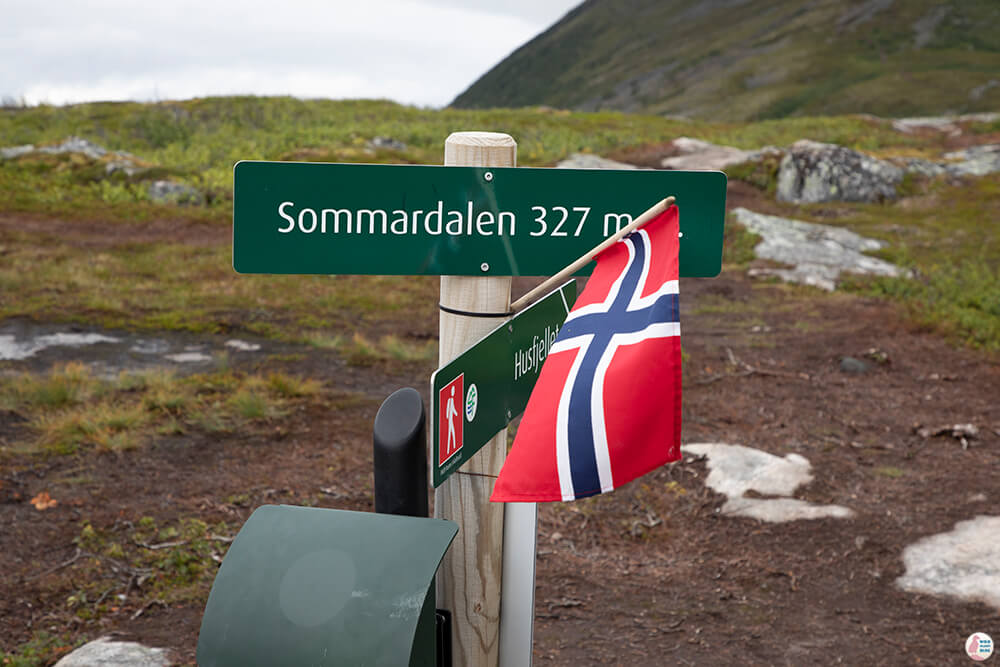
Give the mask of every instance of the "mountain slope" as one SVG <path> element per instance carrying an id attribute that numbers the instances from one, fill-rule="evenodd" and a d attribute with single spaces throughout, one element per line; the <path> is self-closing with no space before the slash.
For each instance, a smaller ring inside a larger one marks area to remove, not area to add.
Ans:
<path id="1" fill-rule="evenodd" d="M 470 108 L 545 105 L 583 110 L 605 109 L 733 120 L 862 112 L 894 116 L 1000 109 L 1000 2 L 993 0 L 606 0 L 588 0 L 494 67 L 454 100 L 453 106 Z"/>

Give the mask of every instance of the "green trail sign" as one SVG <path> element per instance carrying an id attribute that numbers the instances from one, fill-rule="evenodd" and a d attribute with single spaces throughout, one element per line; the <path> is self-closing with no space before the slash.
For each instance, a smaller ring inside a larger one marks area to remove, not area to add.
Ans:
<path id="1" fill-rule="evenodd" d="M 431 377 L 431 426 L 433 485 L 438 486 L 524 410 L 546 355 L 576 298 L 576 280 L 570 280 L 508 321 L 499 326 L 458 357 L 437 370 Z"/>
<path id="2" fill-rule="evenodd" d="M 669 195 L 674 195 L 681 214 L 680 271 L 681 276 L 714 276 L 720 272 L 727 176 L 718 171 L 593 170 L 376 165 L 241 161 L 234 168 L 234 267 L 239 273 L 526 276 L 554 274 L 624 226 L 651 205 Z"/>

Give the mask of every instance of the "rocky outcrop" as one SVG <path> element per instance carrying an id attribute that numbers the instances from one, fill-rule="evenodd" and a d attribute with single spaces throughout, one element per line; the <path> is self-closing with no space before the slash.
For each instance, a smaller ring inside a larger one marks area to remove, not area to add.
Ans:
<path id="1" fill-rule="evenodd" d="M 863 202 L 876 202 L 895 198 L 898 194 L 896 188 L 903 179 L 904 171 L 896 165 L 841 146 L 800 139 L 790 147 L 779 167 L 776 196 L 778 200 L 796 203 L 814 203 L 832 201 Z"/>
<path id="2" fill-rule="evenodd" d="M 958 135 L 962 133 L 961 123 L 969 123 L 973 122 L 990 123 L 1000 119 L 1000 113 L 978 113 L 974 114 L 903 118 L 892 120 L 893 129 L 906 133 L 913 133 L 919 130 L 933 130 L 942 132 L 952 135 Z"/>
<path id="3" fill-rule="evenodd" d="M 77 136 L 71 136 L 57 145 L 37 146 L 31 144 L 0 148 L 0 159 L 14 159 L 33 153 L 56 155 L 70 153 L 78 153 L 96 161 L 105 161 L 105 172 L 109 175 L 119 171 L 131 176 L 138 174 L 146 168 L 134 155 L 123 151 L 109 151 L 102 146 Z"/>
<path id="4" fill-rule="evenodd" d="M 557 164 L 555 168 L 578 169 L 627 169 L 632 170 L 638 168 L 630 164 L 619 162 L 593 154 L 583 153 L 574 153 Z"/>
<path id="5" fill-rule="evenodd" d="M 35 149 L 34 145 L 29 144 L 25 145 L 5 147 L 0 147 L 0 159 L 14 159 L 23 155 L 33 152 Z"/>
<path id="6" fill-rule="evenodd" d="M 790 265 L 794 268 L 754 268 L 748 273 L 756 277 L 777 277 L 785 281 L 814 286 L 829 291 L 833 291 L 842 272 L 898 277 L 908 275 L 906 270 L 883 260 L 863 254 L 883 248 L 886 244 L 880 241 L 863 237 L 846 229 L 756 213 L 744 208 L 736 208 L 731 213 L 736 220 L 751 232 L 764 238 L 754 249 L 756 257 Z"/>
<path id="7" fill-rule="evenodd" d="M 194 204 L 202 203 L 204 197 L 197 189 L 185 184 L 167 180 L 158 180 L 150 183 L 147 192 L 151 201 L 159 203 Z"/>
<path id="8" fill-rule="evenodd" d="M 389 150 L 401 152 L 407 150 L 407 145 L 403 142 L 390 137 L 380 136 L 376 136 L 367 143 L 367 147 L 371 150 Z"/>
<path id="9" fill-rule="evenodd" d="M 944 154 L 944 161 L 936 161 L 920 158 L 901 158 L 894 161 L 907 172 L 931 178 L 942 176 L 963 177 L 977 177 L 1000 172 L 1000 144 L 986 144 Z"/>
<path id="10" fill-rule="evenodd" d="M 679 154 L 663 159 L 661 164 L 662 168 L 681 170 L 721 170 L 728 166 L 759 160 L 768 155 L 780 155 L 781 149 L 770 146 L 754 151 L 748 151 L 729 146 L 718 145 L 696 139 L 685 137 L 680 137 L 672 142 L 672 146 Z"/>
<path id="11" fill-rule="evenodd" d="M 958 160 L 958 162 L 943 165 L 949 174 L 960 176 L 983 176 L 991 173 L 1000 172 L 1000 144 L 990 144 L 977 146 L 954 152 L 946 153 L 943 157 L 948 160 Z"/>

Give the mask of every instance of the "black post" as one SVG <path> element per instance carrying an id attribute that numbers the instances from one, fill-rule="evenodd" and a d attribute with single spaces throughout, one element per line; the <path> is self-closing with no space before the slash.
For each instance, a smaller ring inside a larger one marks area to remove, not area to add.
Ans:
<path id="1" fill-rule="evenodd" d="M 423 517 L 428 517 L 428 493 L 425 426 L 426 422 L 424 404 L 418 391 L 412 388 L 403 388 L 393 393 L 382 403 L 375 418 L 373 431 L 374 453 L 374 480 L 375 512 Z"/>

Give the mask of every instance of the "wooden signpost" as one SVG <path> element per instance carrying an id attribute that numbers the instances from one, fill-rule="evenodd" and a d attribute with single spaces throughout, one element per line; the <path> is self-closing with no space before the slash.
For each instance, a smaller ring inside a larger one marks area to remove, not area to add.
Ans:
<path id="1" fill-rule="evenodd" d="M 494 483 L 507 455 L 507 432 L 505 427 L 490 441 L 457 473 L 434 491 L 434 517 L 452 519 L 459 524 L 459 534 L 439 569 L 437 597 L 439 606 L 451 612 L 453 623 L 452 655 L 454 665 L 494 666 L 498 665 L 504 505 L 489 503 Z M 511 277 L 441 276 L 440 297 L 441 309 L 439 335 L 439 366 L 446 364 L 507 318 L 510 307 Z M 444 166 L 516 167 L 516 143 L 510 135 L 484 132 L 458 132 L 449 136 L 445 143 Z M 470 314 L 461 316 L 451 310 Z"/>
<path id="2" fill-rule="evenodd" d="M 407 274 L 440 275 L 439 367 L 445 367 L 523 306 L 511 304 L 511 275 L 553 275 L 632 221 L 632 217 L 668 195 L 676 195 L 681 211 L 680 276 L 715 276 L 720 271 L 726 185 L 723 172 L 516 169 L 516 142 L 507 134 L 459 131 L 446 138 L 443 167 L 265 162 L 239 162 L 234 169 L 234 268 L 240 273 Z M 434 515 L 459 523 L 459 532 L 437 575 L 437 606 L 451 611 L 454 667 L 519 667 L 531 662 L 536 509 L 533 503 L 489 503 L 489 498 L 507 452 L 507 431 L 504 425 L 477 453 L 457 464 L 433 472 L 448 474 L 434 492 Z M 469 388 L 450 375 L 439 389 L 455 400 L 450 417 L 465 418 Z M 590 268 L 580 263 L 569 273 L 586 274 Z M 491 421 L 505 425 L 515 414 Z"/>

